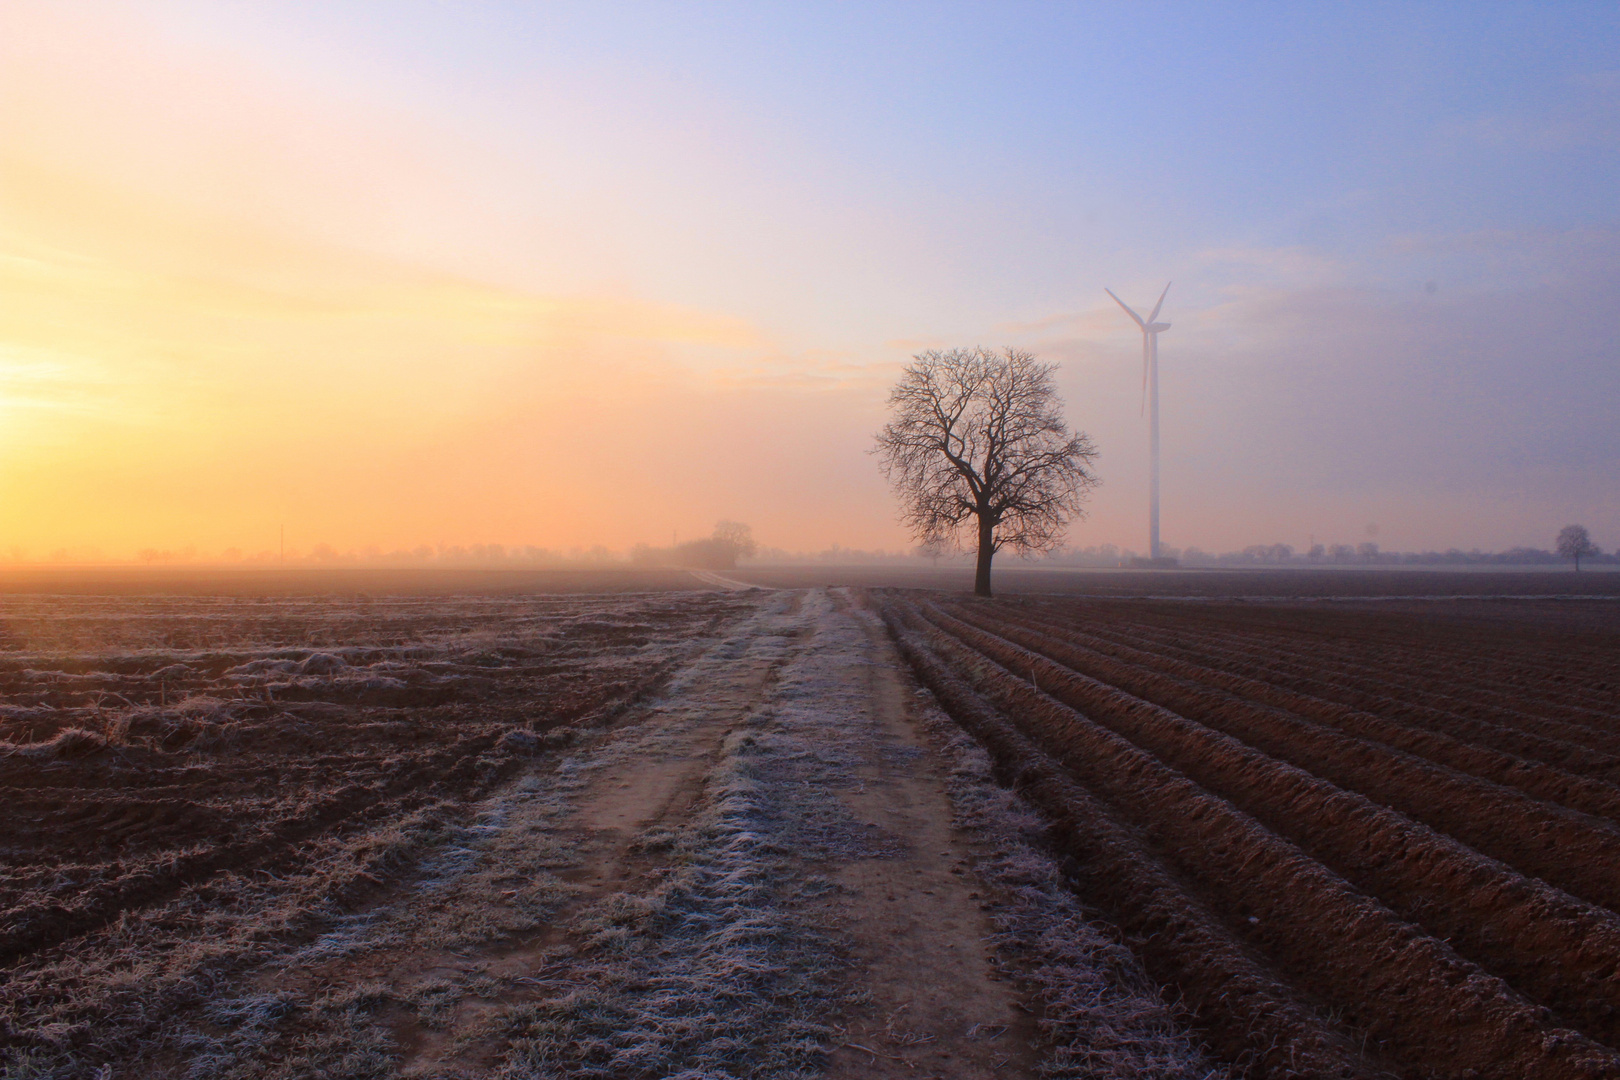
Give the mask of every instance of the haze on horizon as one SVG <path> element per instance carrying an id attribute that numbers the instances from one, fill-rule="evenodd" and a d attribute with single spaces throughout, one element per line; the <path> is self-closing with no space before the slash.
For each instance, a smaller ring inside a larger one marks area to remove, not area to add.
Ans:
<path id="1" fill-rule="evenodd" d="M 1145 305 L 1172 279 L 1161 349 L 1165 543 L 1221 551 L 1256 543 L 1380 541 L 1387 549 L 1548 547 L 1559 526 L 1580 520 L 1607 550 L 1620 543 L 1620 10 L 1611 5 L 636 5 L 361 3 L 8 3 L 0 17 L 0 550 L 121 560 L 144 548 L 274 550 L 283 523 L 291 545 L 389 549 L 477 543 L 617 549 L 703 535 L 722 517 L 750 523 L 761 544 L 789 549 L 909 547 L 870 449 L 890 383 L 916 350 L 1011 344 L 1058 362 L 1069 421 L 1098 442 L 1101 486 L 1069 543 L 1145 548 L 1147 448 L 1137 332 L 1102 290 Z"/>

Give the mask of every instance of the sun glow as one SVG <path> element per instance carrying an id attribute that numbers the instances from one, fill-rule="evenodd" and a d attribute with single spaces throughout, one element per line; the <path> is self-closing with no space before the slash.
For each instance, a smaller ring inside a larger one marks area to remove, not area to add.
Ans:
<path id="1" fill-rule="evenodd" d="M 601 438 L 593 423 L 616 411 L 634 418 L 653 389 L 701 392 L 706 372 L 730 357 L 755 359 L 768 344 L 741 319 L 622 296 L 545 296 L 459 278 L 393 260 L 273 237 L 251 228 L 208 225 L 9 160 L 0 167 L 8 196 L 0 234 L 0 286 L 8 300 L 0 314 L 0 408 L 6 412 L 4 494 L 11 513 L 11 543 L 38 549 L 65 533 L 104 551 L 175 542 L 240 547 L 245 533 L 266 537 L 277 517 L 296 514 L 304 536 L 342 543 L 485 539 L 478 530 L 523 528 L 557 544 L 590 538 L 500 512 L 493 520 L 464 515 L 446 531 L 441 496 L 418 491 L 410 476 L 478 432 L 465 456 L 494 454 L 507 462 L 515 493 L 555 506 L 591 504 L 589 472 L 562 466 Z M 545 446 L 549 464 L 500 443 L 502 434 Z M 374 516 L 364 530 L 340 519 L 358 505 Z M 635 538 L 597 526 L 596 538 L 623 545 Z M 523 480 L 544 477 L 543 491 L 523 490 Z"/>
<path id="2" fill-rule="evenodd" d="M 1546 520 L 1579 520 L 1612 534 L 1615 379 L 1609 344 L 1619 245 L 1608 190 L 1614 80 L 1548 44 L 1490 93 L 1449 62 L 1430 73 L 1483 118 L 1461 129 L 1430 105 L 1392 113 L 1363 92 L 1367 79 L 1406 80 L 1362 24 L 1340 27 L 1356 64 L 1298 71 L 1271 23 L 1229 19 L 1171 47 L 1182 60 L 1144 98 L 1133 44 L 1054 13 L 1004 21 L 963 10 L 895 22 L 863 12 L 811 19 L 772 7 L 741 20 L 647 8 L 607 17 L 591 6 L 287 5 L 12 1 L 0 6 L 0 551 L 98 551 L 111 560 L 148 548 L 256 551 L 327 543 L 340 550 L 476 543 L 621 549 L 744 519 L 770 547 L 909 547 L 868 449 L 896 374 L 920 349 L 1012 345 L 1058 363 L 1070 423 L 1097 441 L 1102 482 L 1072 543 L 1141 548 L 1152 472 L 1133 331 L 1101 290 L 1146 296 L 1177 280 L 1164 372 L 1164 542 L 1226 551 L 1259 542 L 1353 541 L 1375 519 L 1392 547 L 1545 545 Z M 1024 74 L 965 97 L 952 69 L 1003 55 Z M 1537 126 L 1571 133 L 1558 147 L 1501 136 Z M 1456 166 L 1433 172 L 1434 138 Z M 953 63 L 905 63 L 912 47 Z"/>

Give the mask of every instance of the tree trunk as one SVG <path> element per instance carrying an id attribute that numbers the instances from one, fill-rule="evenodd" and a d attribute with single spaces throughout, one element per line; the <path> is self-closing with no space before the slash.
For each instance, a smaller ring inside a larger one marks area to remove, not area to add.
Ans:
<path id="1" fill-rule="evenodd" d="M 979 539 L 975 580 L 975 594 L 987 598 L 992 596 L 991 581 L 991 564 L 994 553 L 994 526 L 989 520 L 988 515 L 980 513 L 979 518 Z"/>

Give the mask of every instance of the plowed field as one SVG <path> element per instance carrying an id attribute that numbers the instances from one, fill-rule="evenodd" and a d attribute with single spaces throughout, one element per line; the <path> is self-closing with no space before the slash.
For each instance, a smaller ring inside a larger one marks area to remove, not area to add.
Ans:
<path id="1" fill-rule="evenodd" d="M 1620 603 L 1601 599 L 1260 600 L 1028 596 L 991 602 L 933 592 L 805 590 L 526 596 L 5 595 L 0 609 L 0 1078 L 590 1076 L 1127 1076 L 1615 1078 L 1620 1070 Z"/>
<path id="2" fill-rule="evenodd" d="M 32 1061 L 39 1070 L 75 1048 L 116 1062 L 171 1026 L 176 1011 L 205 997 L 210 983 L 358 907 L 461 817 L 464 807 L 547 745 L 566 745 L 573 732 L 605 721 L 661 684 L 692 650 L 747 609 L 721 593 L 461 599 L 80 597 L 8 597 L 0 617 L 0 1046 L 8 1077 Z"/>
<path id="3" fill-rule="evenodd" d="M 1620 1077 L 1620 612 L 1604 601 L 1297 604 L 1027 598 L 992 602 L 889 591 L 878 602 L 908 664 L 951 716 L 986 746 L 1001 776 L 1048 816 L 1080 893 L 1112 922 L 1168 996 L 1183 1003 L 1216 1056 L 1256 1076 Z"/>

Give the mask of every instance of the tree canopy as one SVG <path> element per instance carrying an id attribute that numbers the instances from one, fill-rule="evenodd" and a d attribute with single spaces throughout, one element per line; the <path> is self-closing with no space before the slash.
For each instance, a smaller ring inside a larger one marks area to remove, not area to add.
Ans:
<path id="1" fill-rule="evenodd" d="M 1032 354 L 1009 348 L 998 352 L 976 347 L 970 350 L 931 351 L 916 355 L 888 397 L 892 417 L 875 439 L 883 470 L 901 499 L 901 518 L 924 545 L 946 542 L 961 546 L 965 535 L 976 535 L 978 555 L 975 591 L 990 596 L 990 566 L 994 554 L 1007 545 L 1022 553 L 1053 551 L 1061 543 L 1067 523 L 1083 515 L 1083 500 L 1098 481 L 1089 469 L 1097 450 L 1085 433 L 1069 433 L 1053 378 L 1056 365 L 1040 363 Z"/>

